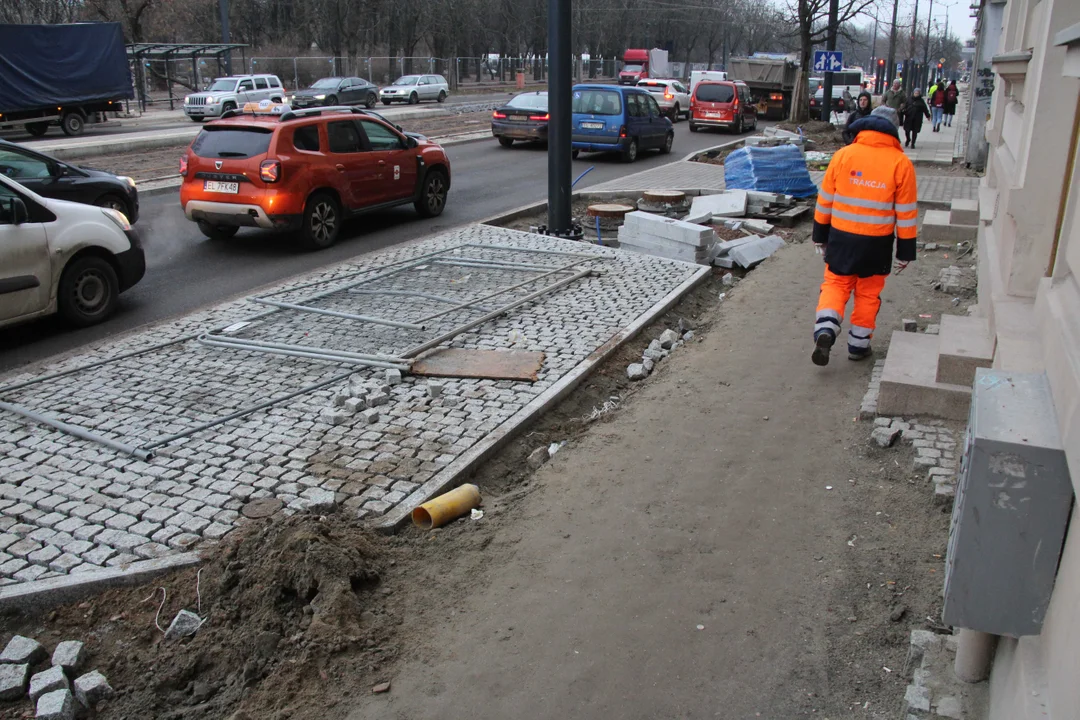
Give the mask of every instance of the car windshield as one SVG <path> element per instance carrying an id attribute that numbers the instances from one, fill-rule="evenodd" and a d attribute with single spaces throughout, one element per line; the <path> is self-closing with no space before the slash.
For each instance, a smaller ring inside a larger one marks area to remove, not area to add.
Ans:
<path id="1" fill-rule="evenodd" d="M 628 72 L 639 72 L 642 70 L 642 66 L 637 64 L 629 64 L 624 66 L 623 71 Z"/>
<path id="2" fill-rule="evenodd" d="M 341 79 L 335 78 L 324 78 L 317 81 L 311 85 L 311 89 L 335 89 L 339 84 Z"/>
<path id="3" fill-rule="evenodd" d="M 267 153 L 272 135 L 272 128 L 226 126 L 222 126 L 209 126 L 203 129 L 192 144 L 191 149 L 197 156 L 205 158 L 249 158 Z"/>
<path id="4" fill-rule="evenodd" d="M 396 128 L 400 131 L 404 132 L 401 126 L 395 123 L 379 113 L 374 111 L 368 110 L 364 110 L 365 114 L 380 120 L 386 123 L 391 126 Z"/>
<path id="5" fill-rule="evenodd" d="M 230 79 L 217 79 L 208 89 L 208 91 L 215 92 L 230 92 L 235 90 L 237 81 Z"/>
<path id="6" fill-rule="evenodd" d="M 396 80 L 392 85 L 399 86 L 415 85 L 419 79 L 419 76 L 405 76 Z"/>
<path id="7" fill-rule="evenodd" d="M 698 86 L 696 94 L 697 101 L 710 102 L 726 103 L 732 101 L 735 94 L 734 89 L 731 85 L 709 84 L 702 83 Z"/>
<path id="8" fill-rule="evenodd" d="M 622 110 L 621 96 L 619 92 L 608 90 L 578 90 L 574 91 L 572 113 L 604 115 L 620 115 Z"/>
<path id="9" fill-rule="evenodd" d="M 516 96 L 507 103 L 507 107 L 520 109 L 539 110 L 547 111 L 548 107 L 548 98 L 546 94 L 540 94 L 530 93 Z"/>

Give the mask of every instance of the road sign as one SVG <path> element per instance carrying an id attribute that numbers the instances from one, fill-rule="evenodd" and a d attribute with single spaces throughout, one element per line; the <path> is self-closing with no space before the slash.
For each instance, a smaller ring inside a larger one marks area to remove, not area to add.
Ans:
<path id="1" fill-rule="evenodd" d="M 815 72 L 835 72 L 843 69 L 843 55 L 842 51 L 815 51 L 814 54 L 813 68 Z"/>

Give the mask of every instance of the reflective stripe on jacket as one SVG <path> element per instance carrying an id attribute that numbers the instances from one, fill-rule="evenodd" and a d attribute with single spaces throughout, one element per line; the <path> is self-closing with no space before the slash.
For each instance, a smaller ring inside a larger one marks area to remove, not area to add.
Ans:
<path id="1" fill-rule="evenodd" d="M 918 213 L 916 178 L 913 165 L 901 149 L 898 138 L 893 134 L 871 129 L 860 129 L 853 143 L 834 154 L 820 189 L 815 210 L 814 242 L 826 245 L 826 261 L 834 274 L 866 276 L 889 274 L 892 263 L 894 234 L 896 239 L 896 258 L 902 260 L 914 260 Z M 877 116 L 861 120 L 853 127 L 881 120 L 895 134 L 895 128 Z"/>

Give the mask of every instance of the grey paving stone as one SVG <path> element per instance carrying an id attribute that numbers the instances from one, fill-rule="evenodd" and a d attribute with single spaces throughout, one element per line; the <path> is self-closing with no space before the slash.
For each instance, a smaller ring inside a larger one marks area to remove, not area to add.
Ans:
<path id="1" fill-rule="evenodd" d="M 91 708 L 95 707 L 99 702 L 112 696 L 114 692 L 104 675 L 96 670 L 76 678 L 74 682 L 75 695 L 79 703 L 84 707 Z"/>
<path id="2" fill-rule="evenodd" d="M 63 689 L 70 689 L 70 684 L 63 667 L 53 666 L 31 676 L 29 690 L 30 699 L 35 702 L 44 694 Z"/>
<path id="3" fill-rule="evenodd" d="M 29 664 L 0 664 L 0 700 L 17 700 L 22 698 L 26 692 L 29 673 Z"/>
<path id="4" fill-rule="evenodd" d="M 100 566 L 104 565 L 106 561 L 117 553 L 116 549 L 105 545 L 97 545 L 91 550 L 84 552 L 81 556 L 84 561 Z"/>
<path id="5" fill-rule="evenodd" d="M 81 666 L 85 659 L 85 647 L 83 643 L 79 641 L 60 641 L 54 650 L 51 661 L 53 666 L 59 666 L 69 673 L 73 672 Z"/>
<path id="6" fill-rule="evenodd" d="M 47 565 L 62 554 L 60 549 L 51 545 L 47 545 L 40 549 L 30 554 L 26 557 L 31 563 L 43 565 Z"/>
<path id="7" fill-rule="evenodd" d="M 65 553 L 52 560 L 48 565 L 49 569 L 55 572 L 63 574 L 69 573 L 73 569 L 82 563 L 81 559 L 78 555 L 71 553 Z"/>
<path id="8" fill-rule="evenodd" d="M 44 694 L 37 700 L 35 720 L 75 720 L 75 704 L 73 696 L 69 689 L 64 688 Z"/>
<path id="9" fill-rule="evenodd" d="M 13 573 L 12 577 L 21 582 L 31 582 L 39 579 L 48 572 L 47 568 L 39 565 L 28 565 L 17 572 Z"/>
<path id="10" fill-rule="evenodd" d="M 22 664 L 33 665 L 45 659 L 48 655 L 43 646 L 34 639 L 18 635 L 14 635 L 8 642 L 0 656 L 0 664 Z"/>

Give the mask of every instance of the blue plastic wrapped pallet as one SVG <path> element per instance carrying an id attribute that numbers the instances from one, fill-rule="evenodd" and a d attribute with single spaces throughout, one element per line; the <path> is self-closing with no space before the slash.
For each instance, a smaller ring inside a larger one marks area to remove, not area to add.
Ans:
<path id="1" fill-rule="evenodd" d="M 810 177 L 802 151 L 796 145 L 782 145 L 774 147 L 745 147 L 734 151 L 725 158 L 725 181 L 727 189 L 739 189 L 788 194 L 800 198 L 815 196 L 818 190 Z"/>

